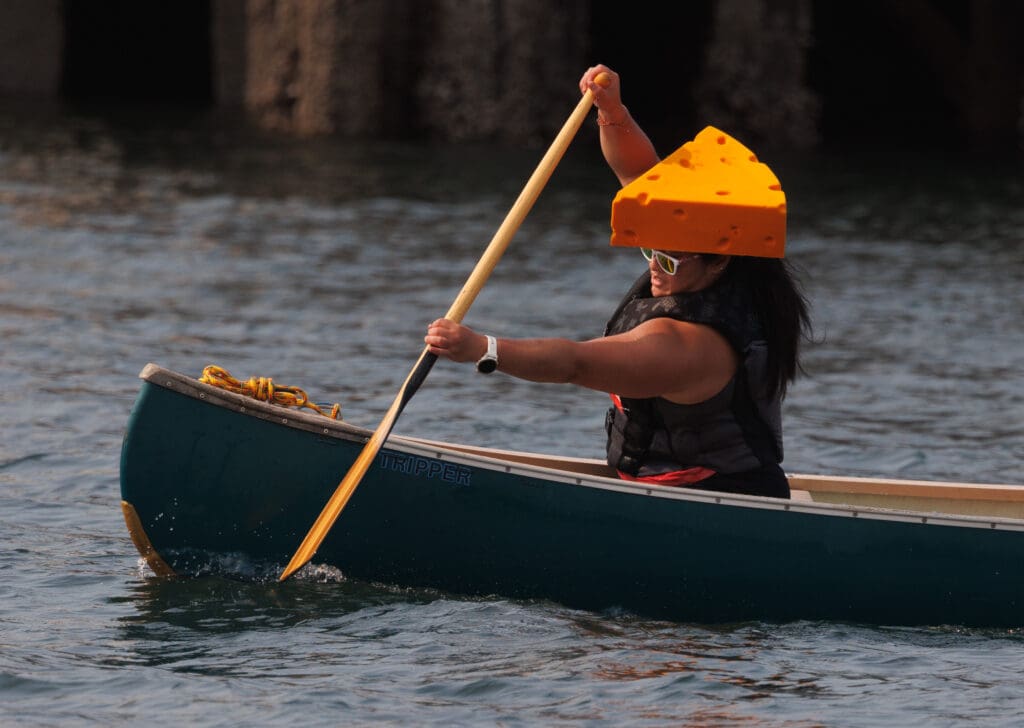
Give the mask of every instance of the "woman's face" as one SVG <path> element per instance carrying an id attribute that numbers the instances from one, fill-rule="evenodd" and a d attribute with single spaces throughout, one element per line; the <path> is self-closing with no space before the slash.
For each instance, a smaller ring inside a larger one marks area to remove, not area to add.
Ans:
<path id="1" fill-rule="evenodd" d="M 673 260 L 668 263 L 668 267 L 676 269 L 674 274 L 668 274 L 659 260 L 659 251 L 655 251 L 648 263 L 651 276 L 652 296 L 674 295 L 679 293 L 699 291 L 709 286 L 718 278 L 728 261 L 728 256 L 721 256 L 716 259 L 708 260 L 700 254 L 690 253 L 663 253 Z"/>

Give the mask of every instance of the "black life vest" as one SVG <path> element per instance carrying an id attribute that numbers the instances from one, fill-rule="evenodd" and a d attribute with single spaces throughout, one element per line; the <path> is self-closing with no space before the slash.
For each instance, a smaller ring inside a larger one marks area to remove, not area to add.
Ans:
<path id="1" fill-rule="evenodd" d="M 608 464 L 625 473 L 640 477 L 674 471 L 690 467 L 703 467 L 725 474 L 743 472 L 782 462 L 781 397 L 771 393 L 767 377 L 767 345 L 762 324 L 747 289 L 734 283 L 727 268 L 726 273 L 710 287 L 698 292 L 652 298 L 649 271 L 636 281 L 606 325 L 605 336 L 625 332 L 650 319 L 662 317 L 710 326 L 723 335 L 740 357 L 735 375 L 717 395 L 697 404 L 678 404 L 660 397 L 641 399 L 621 398 L 622 408 L 611 406 L 606 420 Z"/>

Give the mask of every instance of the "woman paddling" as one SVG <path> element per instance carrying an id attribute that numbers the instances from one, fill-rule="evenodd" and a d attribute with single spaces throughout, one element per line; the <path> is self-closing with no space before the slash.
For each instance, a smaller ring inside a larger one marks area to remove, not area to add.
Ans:
<path id="1" fill-rule="evenodd" d="M 714 243 L 722 253 L 705 253 L 712 241 L 668 238 L 641 248 L 648 270 L 634 283 L 606 326 L 605 337 L 579 342 L 556 338 L 518 339 L 492 337 L 442 318 L 430 324 L 425 340 L 430 352 L 457 362 L 476 362 L 480 372 L 498 371 L 530 381 L 573 384 L 611 394 L 613 402 L 606 421 L 608 462 L 624 479 L 729 492 L 789 498 L 789 486 L 782 468 L 781 401 L 799 369 L 799 342 L 811 330 L 807 302 L 772 236 L 764 236 L 767 257 L 756 255 L 757 249 L 723 237 Z M 660 162 L 652 143 L 621 102 L 619 76 L 602 64 L 586 70 L 579 88 L 594 94 L 602 153 L 624 188 Z M 667 228 L 667 213 L 652 203 L 639 211 L 656 230 Z M 593 79 L 605 72 L 611 83 L 600 85 Z"/>

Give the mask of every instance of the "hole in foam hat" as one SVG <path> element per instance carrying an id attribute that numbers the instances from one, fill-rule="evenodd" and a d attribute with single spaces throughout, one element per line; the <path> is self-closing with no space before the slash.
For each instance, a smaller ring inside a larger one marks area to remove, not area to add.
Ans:
<path id="1" fill-rule="evenodd" d="M 726 196 L 730 194 L 730 190 L 718 190 L 717 192 L 716 190 L 716 195 L 722 196 Z"/>

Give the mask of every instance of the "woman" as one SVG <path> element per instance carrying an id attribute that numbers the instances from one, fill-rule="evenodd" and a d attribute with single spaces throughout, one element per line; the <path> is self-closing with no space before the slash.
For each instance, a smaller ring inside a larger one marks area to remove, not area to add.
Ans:
<path id="1" fill-rule="evenodd" d="M 442 318 L 429 325 L 425 341 L 431 352 L 457 362 L 476 362 L 480 372 L 498 371 L 530 381 L 575 384 L 611 394 L 614 405 L 607 416 L 608 460 L 624 479 L 729 492 L 789 498 L 789 486 L 780 464 L 782 460 L 781 402 L 799 367 L 799 341 L 810 329 L 806 301 L 783 259 L 641 250 L 649 267 L 618 306 L 601 338 L 580 342 L 563 339 L 497 339 Z M 621 102 L 619 76 L 602 64 L 586 70 L 579 87 L 594 93 L 602 152 L 624 187 L 660 161 L 652 144 Z M 607 72 L 611 82 L 606 86 L 596 84 L 594 77 Z"/>

